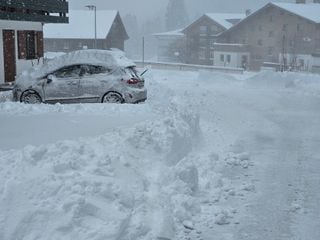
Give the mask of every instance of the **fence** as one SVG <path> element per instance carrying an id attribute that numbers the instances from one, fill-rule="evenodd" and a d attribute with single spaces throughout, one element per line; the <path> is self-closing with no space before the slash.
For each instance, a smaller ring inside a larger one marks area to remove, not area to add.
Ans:
<path id="1" fill-rule="evenodd" d="M 143 63 L 142 61 L 135 61 L 135 62 L 139 68 L 140 67 L 150 66 L 155 69 L 175 70 L 188 71 L 196 71 L 203 70 L 213 72 L 235 73 L 239 74 L 243 74 L 244 70 L 243 68 L 238 68 L 220 67 L 216 66 L 198 65 L 185 64 L 175 63 L 154 62 L 148 61 Z"/>

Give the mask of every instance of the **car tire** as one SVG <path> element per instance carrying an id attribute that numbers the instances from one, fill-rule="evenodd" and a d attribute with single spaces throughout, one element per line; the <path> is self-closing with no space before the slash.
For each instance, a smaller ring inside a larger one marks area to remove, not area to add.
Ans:
<path id="1" fill-rule="evenodd" d="M 40 104 L 42 102 L 42 98 L 41 97 L 37 92 L 29 90 L 28 90 L 24 92 L 23 92 L 21 96 L 20 101 L 27 104 Z"/>
<path id="2" fill-rule="evenodd" d="M 102 99 L 102 103 L 113 103 L 120 104 L 124 103 L 124 100 L 121 94 L 116 92 L 109 92 L 105 94 Z"/>

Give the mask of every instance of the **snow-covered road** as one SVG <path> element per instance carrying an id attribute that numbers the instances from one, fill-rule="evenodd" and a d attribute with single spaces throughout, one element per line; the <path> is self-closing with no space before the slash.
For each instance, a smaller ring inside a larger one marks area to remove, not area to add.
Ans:
<path id="1" fill-rule="evenodd" d="M 253 170 L 252 178 L 257 180 L 256 188 L 258 193 L 256 197 L 248 202 L 248 206 L 241 220 L 236 232 L 240 239 L 252 240 L 275 239 L 309 240 L 320 239 L 320 193 L 319 189 L 320 179 L 320 151 L 319 147 L 320 139 L 320 111 L 319 113 L 320 97 L 308 96 L 290 92 L 288 93 L 282 92 L 278 102 L 280 103 L 271 111 L 261 113 L 278 127 L 278 131 L 271 133 L 267 131 L 263 131 L 263 138 L 259 137 L 253 136 L 254 141 L 247 143 L 247 147 L 255 159 L 255 166 Z"/>
<path id="2" fill-rule="evenodd" d="M 256 74 L 234 75 L 216 73 L 152 70 L 147 77 L 149 99 L 145 104 L 133 105 L 110 105 L 96 104 L 74 105 L 25 105 L 8 102 L 0 103 L 0 183 L 0 239 L 9 240 L 61 239 L 98 240 L 148 240 L 152 239 L 179 240 L 195 239 L 210 240 L 262 240 L 266 239 L 293 240 L 309 240 L 320 239 L 320 192 L 320 130 L 320 76 L 306 74 L 284 74 L 268 72 Z"/>

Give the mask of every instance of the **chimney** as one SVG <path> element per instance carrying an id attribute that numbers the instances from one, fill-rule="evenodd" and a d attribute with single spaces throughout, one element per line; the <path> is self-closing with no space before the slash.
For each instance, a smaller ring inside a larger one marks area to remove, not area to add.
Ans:
<path id="1" fill-rule="evenodd" d="M 296 0 L 296 3 L 299 4 L 306 4 L 306 0 Z"/>
<path id="2" fill-rule="evenodd" d="M 251 13 L 251 9 L 247 9 L 245 12 L 246 16 L 249 16 Z M 319 0 L 319 1 L 320 1 L 320 0 Z"/>

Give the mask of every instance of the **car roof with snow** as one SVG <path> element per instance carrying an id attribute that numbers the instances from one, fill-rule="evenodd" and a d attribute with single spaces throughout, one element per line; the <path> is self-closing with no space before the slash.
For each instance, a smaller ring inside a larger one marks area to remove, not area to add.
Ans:
<path id="1" fill-rule="evenodd" d="M 42 77 L 59 69 L 65 66 L 69 66 L 82 64 L 86 64 L 104 66 L 111 69 L 118 68 L 122 68 L 136 66 L 134 62 L 127 58 L 122 51 L 114 50 L 115 51 L 107 50 L 80 50 L 78 51 L 70 52 L 55 58 L 42 65 L 33 68 L 27 72 L 23 73 L 23 75 L 26 74 L 30 75 L 35 78 Z"/>

